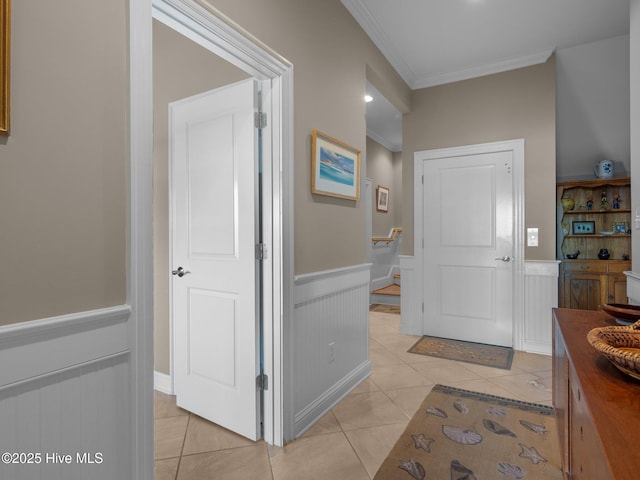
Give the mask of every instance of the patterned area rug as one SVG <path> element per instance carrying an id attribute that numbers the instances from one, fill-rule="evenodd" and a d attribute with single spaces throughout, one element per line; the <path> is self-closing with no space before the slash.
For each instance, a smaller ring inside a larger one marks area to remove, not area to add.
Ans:
<path id="1" fill-rule="evenodd" d="M 512 348 L 496 346 L 428 336 L 424 336 L 407 351 L 413 353 L 466 362 L 498 368 L 510 370 L 514 352 Z"/>
<path id="2" fill-rule="evenodd" d="M 424 401 L 376 474 L 373 480 L 444 480 L 516 479 L 537 480 L 562 480 L 557 427 L 553 408 L 440 385 L 436 385 Z"/>
<path id="3" fill-rule="evenodd" d="M 377 312 L 393 314 L 397 314 L 399 315 L 401 313 L 400 308 L 400 306 L 394 305 L 372 304 L 370 306 L 370 311 Z"/>

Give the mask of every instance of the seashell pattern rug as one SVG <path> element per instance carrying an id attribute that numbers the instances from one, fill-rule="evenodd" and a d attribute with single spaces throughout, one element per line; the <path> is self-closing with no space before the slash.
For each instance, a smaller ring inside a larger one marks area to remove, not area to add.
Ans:
<path id="1" fill-rule="evenodd" d="M 487 366 L 502 369 L 510 370 L 513 358 L 514 350 L 511 348 L 443 338 L 427 336 L 422 336 L 407 352 L 414 353 Z"/>
<path id="2" fill-rule="evenodd" d="M 383 463 L 373 480 L 464 480 L 499 479 L 562 480 L 558 434 L 553 407 L 519 401 L 437 384 L 428 395 Z"/>

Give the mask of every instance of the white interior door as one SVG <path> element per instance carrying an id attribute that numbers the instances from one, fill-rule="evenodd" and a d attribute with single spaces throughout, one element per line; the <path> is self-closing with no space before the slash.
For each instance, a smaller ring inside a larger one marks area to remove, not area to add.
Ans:
<path id="1" fill-rule="evenodd" d="M 257 130 L 253 124 L 256 107 L 256 81 L 248 80 L 170 104 L 172 225 L 172 315 L 174 342 L 174 387 L 178 405 L 224 427 L 254 440 L 260 436 L 260 396 L 255 382 L 260 368 L 259 349 L 259 312 L 257 263 L 256 259 L 258 198 Z"/>
<path id="2" fill-rule="evenodd" d="M 513 343 L 514 218 L 513 152 L 505 150 L 455 156 L 445 155 L 423 161 L 424 182 L 422 199 L 424 251 L 424 294 L 423 332 L 427 335 L 511 347 Z"/>

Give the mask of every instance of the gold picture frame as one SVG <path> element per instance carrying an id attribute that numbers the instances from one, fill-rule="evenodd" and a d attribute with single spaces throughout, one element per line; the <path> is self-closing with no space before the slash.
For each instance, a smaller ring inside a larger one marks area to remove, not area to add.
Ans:
<path id="1" fill-rule="evenodd" d="M 351 200 L 360 200 L 360 180 L 361 154 L 359 150 L 339 140 L 317 130 L 312 131 L 312 176 L 311 181 L 312 193 Z"/>
<path id="2" fill-rule="evenodd" d="M 9 136 L 10 114 L 10 25 L 10 19 L 11 5 L 10 0 L 0 0 L 0 135 Z"/>

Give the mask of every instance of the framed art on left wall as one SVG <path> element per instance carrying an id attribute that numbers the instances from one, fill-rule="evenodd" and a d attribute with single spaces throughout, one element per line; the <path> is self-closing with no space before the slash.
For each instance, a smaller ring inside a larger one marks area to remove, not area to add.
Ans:
<path id="1" fill-rule="evenodd" d="M 312 177 L 311 181 L 312 193 L 352 200 L 359 200 L 360 194 L 360 168 L 361 158 L 360 151 L 341 141 L 317 130 L 312 131 Z"/>
<path id="2" fill-rule="evenodd" d="M 10 100 L 9 88 L 10 78 L 10 14 L 11 8 L 10 0 L 0 0 L 0 135 L 8 136 L 9 132 Z"/>

